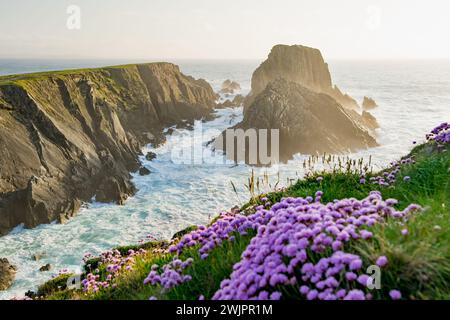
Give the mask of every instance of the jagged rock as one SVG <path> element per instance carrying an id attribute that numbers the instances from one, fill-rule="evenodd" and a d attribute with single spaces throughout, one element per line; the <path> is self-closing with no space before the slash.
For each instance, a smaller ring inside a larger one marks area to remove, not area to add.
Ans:
<path id="1" fill-rule="evenodd" d="M 142 176 L 148 175 L 152 172 L 147 168 L 145 167 L 141 167 L 139 170 L 139 174 Z"/>
<path id="2" fill-rule="evenodd" d="M 281 78 L 297 83 L 313 91 L 324 93 L 328 94 L 345 107 L 352 109 L 359 109 L 357 102 L 349 96 L 341 92 L 337 87 L 332 85 L 331 76 L 328 67 L 323 58 L 321 52 L 317 49 L 299 45 L 287 46 L 289 45 L 275 45 L 272 49 L 267 59 L 254 72 L 252 78 L 251 91 L 244 104 L 245 108 L 251 105 L 256 96 L 265 89 L 268 84 L 274 80 Z"/>
<path id="3" fill-rule="evenodd" d="M 138 157 L 143 146 L 149 143 L 156 144 L 164 139 L 163 128 L 181 123 L 183 119 L 191 120 L 203 118 L 212 112 L 215 106 L 216 95 L 208 83 L 182 74 L 177 66 L 169 63 L 154 63 L 116 67 L 70 71 L 62 74 L 30 75 L 20 75 L 6 80 L 0 76 L 0 169 L 0 236 L 22 223 L 28 228 L 56 220 L 63 222 L 78 212 L 81 202 L 88 202 L 95 194 L 98 201 L 123 203 L 124 199 L 135 191 L 129 172 L 135 172 L 140 166 Z"/>
<path id="4" fill-rule="evenodd" d="M 378 106 L 377 104 L 372 98 L 364 96 L 363 103 L 362 101 L 362 106 L 364 110 L 368 110 L 376 108 Z"/>
<path id="5" fill-rule="evenodd" d="M 7 259 L 5 258 L 0 258 L 0 291 L 6 290 L 11 286 L 14 281 L 17 270 L 15 266 L 11 265 Z"/>
<path id="6" fill-rule="evenodd" d="M 376 119 L 371 113 L 367 111 L 363 111 L 362 116 L 362 120 L 364 124 L 366 127 L 371 129 L 372 130 L 376 129 L 380 127 L 377 120 Z"/>
<path id="7" fill-rule="evenodd" d="M 145 157 L 147 159 L 145 160 L 152 161 L 157 157 L 156 153 L 149 151 L 149 153 L 148 151 Z M 169 133 L 172 134 L 173 130 L 172 128 L 172 131 Z"/>
<path id="8" fill-rule="evenodd" d="M 51 264 L 47 264 L 39 268 L 39 271 L 42 272 L 50 271 L 52 268 Z"/>
<path id="9" fill-rule="evenodd" d="M 298 153 L 308 154 L 339 153 L 377 146 L 377 143 L 373 137 L 348 115 L 348 111 L 340 105 L 337 101 L 327 94 L 318 93 L 296 83 L 280 78 L 270 83 L 266 87 L 254 100 L 245 113 L 243 121 L 235 127 L 245 129 L 279 129 L 280 139 L 279 143 L 280 160 L 285 161 L 291 158 L 293 154 Z M 215 145 L 222 149 L 225 144 L 221 144 L 221 136 Z M 239 161 L 248 159 L 233 159 Z"/>
<path id="10" fill-rule="evenodd" d="M 224 81 L 221 88 L 220 93 L 225 94 L 234 94 L 235 92 L 236 91 L 241 90 L 239 83 L 228 79 Z"/>

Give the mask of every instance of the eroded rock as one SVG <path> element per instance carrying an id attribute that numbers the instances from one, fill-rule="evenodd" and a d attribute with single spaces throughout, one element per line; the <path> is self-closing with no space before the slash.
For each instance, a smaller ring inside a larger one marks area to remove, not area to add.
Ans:
<path id="1" fill-rule="evenodd" d="M 0 258 L 0 291 L 7 290 L 13 284 L 17 270 L 15 266 L 11 265 L 8 260 L 8 259 L 4 258 Z"/>

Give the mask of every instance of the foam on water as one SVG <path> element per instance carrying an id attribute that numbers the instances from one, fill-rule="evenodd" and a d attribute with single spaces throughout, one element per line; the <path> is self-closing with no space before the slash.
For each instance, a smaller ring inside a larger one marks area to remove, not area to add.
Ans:
<path id="1" fill-rule="evenodd" d="M 214 135 L 242 120 L 242 108 L 219 110 L 215 120 L 204 123 L 197 121 L 194 128 L 205 133 L 199 137 L 192 139 L 188 130 L 176 128 L 168 138 L 166 144 L 155 149 L 149 146 L 143 151 L 153 150 L 158 157 L 150 163 L 142 156 L 141 161 L 153 172 L 147 176 L 133 175 L 133 179 L 139 191 L 123 205 L 93 203 L 88 205 L 73 219 L 64 225 L 57 224 L 43 225 L 29 231 L 20 227 L 0 239 L 0 257 L 6 257 L 19 268 L 14 285 L 7 291 L 0 293 L 0 298 L 7 299 L 36 287 L 64 267 L 76 272 L 80 269 L 83 253 L 90 252 L 96 254 L 116 246 L 135 243 L 149 235 L 158 238 L 170 238 L 176 231 L 193 224 L 205 224 L 216 214 L 248 199 L 249 194 L 245 187 L 251 168 L 245 165 L 233 166 L 220 160 L 221 164 L 213 164 L 211 160 L 221 159 L 221 154 L 212 152 L 207 143 Z M 372 111 L 382 126 L 378 131 L 380 147 L 352 154 L 353 158 L 372 156 L 374 165 L 381 166 L 405 154 L 411 149 L 413 140 L 422 141 L 425 133 L 440 122 L 450 120 L 450 62 L 403 63 L 385 62 L 340 62 L 330 63 L 331 72 L 340 88 L 361 101 L 364 94 L 373 97 L 380 107 Z M 258 61 L 234 62 L 178 62 L 186 74 L 206 78 L 217 91 L 225 79 L 237 80 L 241 85 L 245 95 L 250 89 L 251 72 L 258 66 Z M 293 161 L 279 167 L 281 184 L 288 177 L 294 178 L 302 174 L 302 164 L 305 156 L 297 155 Z M 38 268 L 48 263 L 53 266 L 53 272 L 40 272 Z M 195 160 L 189 164 L 178 163 L 192 152 Z M 44 253 L 43 259 L 37 262 L 31 259 L 32 254 Z M 203 157 L 209 164 L 196 162 Z M 256 174 L 260 175 L 267 169 L 258 169 Z M 238 189 L 234 193 L 230 180 Z M 270 171 L 274 179 L 279 179 L 274 172 Z"/>

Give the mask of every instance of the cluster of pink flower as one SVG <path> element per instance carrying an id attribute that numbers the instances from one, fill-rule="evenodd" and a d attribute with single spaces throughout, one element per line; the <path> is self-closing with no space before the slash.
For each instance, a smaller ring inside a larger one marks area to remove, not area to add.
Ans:
<path id="1" fill-rule="evenodd" d="M 189 275 L 183 275 L 183 271 L 189 266 L 193 264 L 193 259 L 189 258 L 185 261 L 175 258 L 172 262 L 163 266 L 161 275 L 158 271 L 159 266 L 155 264 L 151 267 L 151 271 L 147 277 L 144 281 L 144 284 L 149 284 L 154 285 L 159 284 L 165 289 L 170 289 L 185 282 L 189 281 L 193 278 Z"/>
<path id="2" fill-rule="evenodd" d="M 242 235 L 247 234 L 248 230 L 256 230 L 258 226 L 265 224 L 271 219 L 272 215 L 271 211 L 259 210 L 254 214 L 249 216 L 245 216 L 238 213 L 229 213 L 225 212 L 221 214 L 218 220 L 209 227 L 199 226 L 198 229 L 182 237 L 180 241 L 177 244 L 170 247 L 168 252 L 180 254 L 184 248 L 196 246 L 197 244 L 201 245 L 199 252 L 202 259 L 206 259 L 209 252 L 226 240 L 234 240 L 233 232 L 238 232 Z M 264 206 L 258 206 L 257 209 L 262 209 Z"/>
<path id="3" fill-rule="evenodd" d="M 377 185 L 388 187 L 393 185 L 396 181 L 397 177 L 403 166 L 408 165 L 415 164 L 414 156 L 412 156 L 399 161 L 395 161 L 391 162 L 391 168 L 386 171 L 381 175 L 375 177 L 371 177 L 369 180 L 374 184 L 379 184 Z M 403 181 L 409 181 L 411 177 L 405 176 Z M 362 176 L 361 183 L 365 183 L 366 179 Z"/>
<path id="4" fill-rule="evenodd" d="M 429 141 L 435 141 L 439 146 L 443 147 L 444 144 L 450 143 L 450 124 L 446 122 L 444 122 L 438 126 L 433 129 L 430 133 L 426 135 L 426 139 Z"/>
<path id="5" fill-rule="evenodd" d="M 269 214 L 265 209 L 260 208 L 256 214 L 274 216 L 267 224 L 258 227 L 258 232 L 242 255 L 242 260 L 234 266 L 230 279 L 224 280 L 212 299 L 281 299 L 283 294 L 278 290 L 282 286 L 300 286 L 300 293 L 309 299 L 362 299 L 371 298 L 370 294 L 364 292 L 371 278 L 362 272 L 362 259 L 358 256 L 343 252 L 344 243 L 352 240 L 372 238 L 372 233 L 364 228 L 384 221 L 387 217 L 404 218 L 411 212 L 421 208 L 417 205 L 411 205 L 403 211 L 397 211 L 392 207 L 398 202 L 393 199 L 383 200 L 379 192 L 373 190 L 367 198 L 360 201 L 355 199 L 344 199 L 326 204 L 301 198 L 286 198 L 272 207 Z M 315 265 L 310 262 L 310 257 L 315 254 L 326 255 Z M 383 256 L 378 263 L 381 267 L 387 264 L 387 259 Z M 398 296 L 394 289 L 393 296 Z"/>
<path id="6" fill-rule="evenodd" d="M 84 292 L 97 292 L 102 288 L 108 288 L 110 287 L 115 288 L 114 280 L 119 273 L 125 271 L 131 271 L 137 256 L 147 253 L 143 248 L 137 251 L 131 250 L 128 251 L 128 255 L 124 256 L 117 250 L 108 251 L 101 254 L 98 266 L 105 266 L 106 277 L 100 277 L 101 270 L 98 268 L 87 274 L 86 277 L 82 282 Z M 84 256 L 84 260 L 87 261 L 93 256 L 89 253 Z M 89 268 L 92 266 L 88 265 L 86 266 Z"/>

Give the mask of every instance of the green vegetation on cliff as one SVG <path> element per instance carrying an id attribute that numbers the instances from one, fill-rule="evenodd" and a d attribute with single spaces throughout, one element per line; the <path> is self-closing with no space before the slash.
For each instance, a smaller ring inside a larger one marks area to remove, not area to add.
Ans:
<path id="1" fill-rule="evenodd" d="M 371 191 L 378 189 L 384 199 L 398 199 L 395 209 L 402 210 L 412 203 L 418 204 L 423 208 L 422 212 L 415 214 L 401 223 L 394 219 L 387 219 L 386 223 L 373 225 L 369 230 L 374 234 L 368 241 L 352 241 L 345 245 L 346 252 L 360 255 L 365 265 L 372 265 L 379 256 L 385 256 L 390 263 L 382 270 L 381 289 L 372 293 L 374 299 L 389 299 L 389 290 L 394 288 L 400 291 L 404 299 L 450 299 L 450 293 L 450 221 L 450 150 L 438 150 L 433 144 L 427 143 L 414 148 L 409 156 L 402 159 L 415 159 L 401 167 L 394 182 L 387 186 L 381 186 L 370 182 L 368 178 L 387 175 L 388 170 L 366 176 L 367 181 L 361 181 L 360 175 L 350 171 L 322 172 L 313 174 L 286 189 L 255 197 L 242 208 L 242 213 L 251 214 L 266 197 L 273 205 L 285 197 L 302 197 L 313 196 L 319 190 L 323 191 L 322 203 L 331 202 L 335 199 L 351 198 L 362 199 Z M 164 250 L 148 250 L 144 253 L 134 254 L 129 268 L 123 268 L 114 276 L 113 285 L 106 288 L 85 291 L 49 290 L 49 283 L 42 286 L 39 292 L 47 299 L 146 299 L 153 297 L 160 299 L 198 299 L 202 296 L 209 300 L 219 288 L 222 281 L 230 277 L 234 265 L 240 261 L 242 254 L 256 233 L 251 231 L 243 235 L 236 233 L 234 241 L 224 241 L 210 252 L 207 258 L 201 259 L 196 246 L 185 249 L 179 257 L 182 261 L 192 258 L 192 263 L 184 270 L 192 279 L 170 289 L 163 289 L 158 285 L 143 284 L 146 278 L 154 265 L 162 266 L 171 262 L 175 255 Z M 298 285 L 287 285 L 279 287 L 284 299 L 302 299 Z M 95 281 L 99 282 L 107 280 L 107 265 L 93 266 L 88 263 L 87 270 L 98 276 Z M 320 256 L 308 254 L 310 261 L 317 262 Z M 121 254 L 128 250 L 120 250 Z M 180 232 L 179 237 L 186 233 Z"/>

